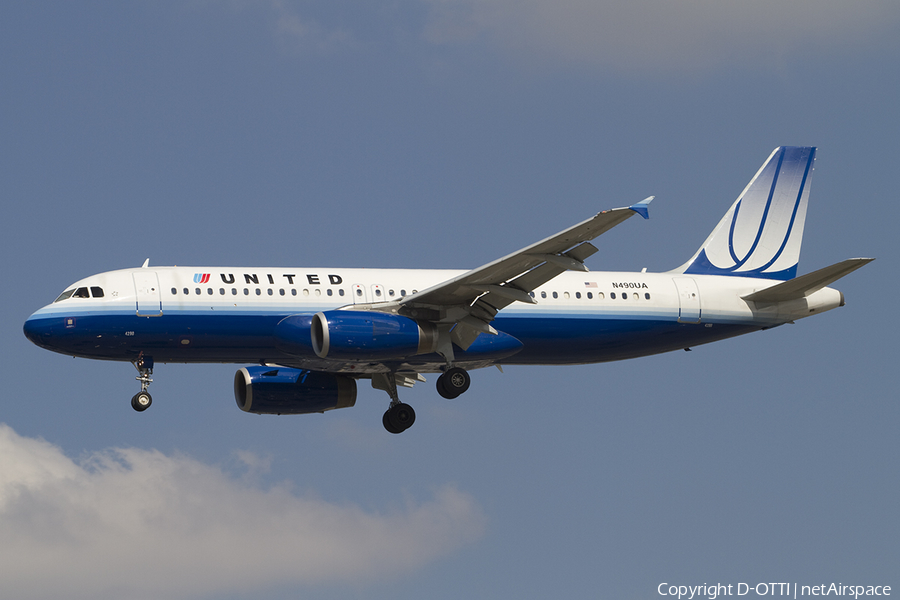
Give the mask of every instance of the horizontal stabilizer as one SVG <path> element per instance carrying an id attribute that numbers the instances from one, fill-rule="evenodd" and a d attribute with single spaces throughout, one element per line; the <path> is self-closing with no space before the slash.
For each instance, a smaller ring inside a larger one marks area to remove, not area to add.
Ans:
<path id="1" fill-rule="evenodd" d="M 782 302 L 805 297 L 821 289 L 874 260 L 874 258 L 856 258 L 845 260 L 841 262 L 795 278 L 768 288 L 758 291 L 743 297 L 744 300 L 764 303 L 773 302 Z"/>

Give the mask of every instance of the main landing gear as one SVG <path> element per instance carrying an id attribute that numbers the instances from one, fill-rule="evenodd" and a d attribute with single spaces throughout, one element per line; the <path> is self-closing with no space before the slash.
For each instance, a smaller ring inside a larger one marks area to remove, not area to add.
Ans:
<path id="1" fill-rule="evenodd" d="M 416 417 L 415 412 L 410 405 L 400 402 L 397 390 L 397 384 L 396 375 L 392 373 L 385 374 L 379 373 L 372 376 L 372 384 L 374 388 L 384 390 L 389 394 L 391 401 L 388 409 L 383 416 L 383 425 L 388 432 L 395 434 L 401 433 L 413 425 Z"/>
<path id="2" fill-rule="evenodd" d="M 149 385 L 152 381 L 153 359 L 142 354 L 132 363 L 140 374 L 135 378 L 141 382 L 141 391 L 134 395 L 131 400 L 131 405 L 135 411 L 142 412 L 152 405 L 152 396 L 147 392 Z"/>
<path id="3" fill-rule="evenodd" d="M 390 406 L 383 416 L 383 424 L 386 430 L 393 434 L 397 434 L 401 433 L 413 425 L 416 417 L 414 409 L 409 405 L 398 401 L 394 404 L 393 400 Z"/>
<path id="4" fill-rule="evenodd" d="M 439 394 L 446 399 L 454 399 L 466 391 L 467 391 L 470 385 L 470 377 L 466 370 L 459 367 L 451 367 L 444 372 L 437 380 L 436 387 Z"/>
<path id="5" fill-rule="evenodd" d="M 410 405 L 400 402 L 397 390 L 397 375 L 390 373 L 380 373 L 372 376 L 372 384 L 374 388 L 386 391 L 391 399 L 389 407 L 383 416 L 383 426 L 389 432 L 395 434 L 401 433 L 413 425 L 416 417 L 415 411 Z M 438 393 L 444 398 L 451 399 L 458 397 L 468 389 L 471 381 L 469 375 L 465 369 L 458 367 L 451 367 L 438 377 L 437 384 Z M 401 376 L 401 382 L 408 387 L 413 383 L 403 383 Z M 425 380 L 420 376 L 420 380 Z"/>

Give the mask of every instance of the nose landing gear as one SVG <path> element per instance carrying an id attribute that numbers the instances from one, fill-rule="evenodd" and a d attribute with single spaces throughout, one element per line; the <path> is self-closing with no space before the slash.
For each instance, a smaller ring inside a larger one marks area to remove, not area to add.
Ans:
<path id="1" fill-rule="evenodd" d="M 131 400 L 132 407 L 135 411 L 142 412 L 152 405 L 152 398 L 148 391 L 149 384 L 152 382 L 153 361 L 152 357 L 148 357 L 141 354 L 133 363 L 139 374 L 135 379 L 141 382 L 141 391 L 134 395 Z"/>

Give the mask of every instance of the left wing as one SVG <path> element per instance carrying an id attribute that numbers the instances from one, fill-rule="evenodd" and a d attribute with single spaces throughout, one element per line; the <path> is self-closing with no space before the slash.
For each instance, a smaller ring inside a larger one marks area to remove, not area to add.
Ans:
<path id="1" fill-rule="evenodd" d="M 450 334 L 449 340 L 442 340 L 437 351 L 452 361 L 451 341 L 466 350 L 480 333 L 496 334 L 490 323 L 501 309 L 516 301 L 536 303 L 529 293 L 566 270 L 589 271 L 582 261 L 599 250 L 588 242 L 637 213 L 648 219 L 648 205 L 653 200 L 652 196 L 632 206 L 604 211 L 563 231 L 511 254 L 434 286 L 406 297 L 400 301 L 400 314 L 437 323 L 440 330 Z"/>

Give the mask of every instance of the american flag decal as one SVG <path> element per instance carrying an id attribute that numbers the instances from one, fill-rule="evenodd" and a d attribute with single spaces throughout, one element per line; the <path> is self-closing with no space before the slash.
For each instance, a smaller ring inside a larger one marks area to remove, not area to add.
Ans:
<path id="1" fill-rule="evenodd" d="M 585 287 L 588 288 L 597 288 L 598 286 L 596 282 L 585 282 Z"/>

